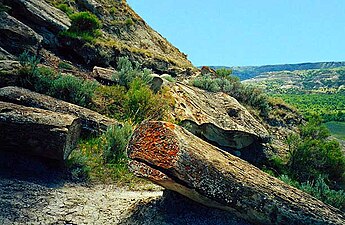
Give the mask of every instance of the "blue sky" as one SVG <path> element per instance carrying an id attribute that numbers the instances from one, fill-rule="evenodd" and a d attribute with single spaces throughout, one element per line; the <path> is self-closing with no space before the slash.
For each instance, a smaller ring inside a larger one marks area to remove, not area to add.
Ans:
<path id="1" fill-rule="evenodd" d="M 129 4 L 150 26 L 156 30 L 187 55 L 195 66 L 207 65 L 222 65 L 226 66 L 249 65 L 258 65 L 329 61 L 345 61 L 345 0 L 212 0 L 126 0 Z"/>

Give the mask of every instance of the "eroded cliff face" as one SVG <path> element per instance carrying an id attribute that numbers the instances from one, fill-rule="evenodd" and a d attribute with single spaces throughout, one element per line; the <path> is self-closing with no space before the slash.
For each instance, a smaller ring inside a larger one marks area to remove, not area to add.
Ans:
<path id="1" fill-rule="evenodd" d="M 71 21 L 67 14 L 59 9 L 59 4 L 64 3 L 66 1 L 52 0 L 41 1 L 35 0 L 1 0 L 0 3 L 3 6 L 0 15 L 1 24 L 0 28 L 2 35 L 0 39 L 1 52 L 8 52 L 4 55 L 13 55 L 17 56 L 25 50 L 40 54 L 48 63 L 51 57 L 47 57 L 44 50 L 48 51 L 59 58 L 67 59 L 74 63 L 82 65 L 83 68 L 92 69 L 94 66 L 115 67 L 119 57 L 127 56 L 131 61 L 136 61 L 143 67 L 149 68 L 158 73 L 169 73 L 173 75 L 184 74 L 189 74 L 194 68 L 185 54 L 181 52 L 158 33 L 151 28 L 140 16 L 135 13 L 125 1 L 96 0 L 84 0 L 68 1 L 65 5 L 71 13 L 88 11 L 96 15 L 102 24 L 100 34 L 91 41 L 85 41 L 80 38 L 72 38 L 61 35 L 61 32 L 68 30 L 71 25 Z"/>

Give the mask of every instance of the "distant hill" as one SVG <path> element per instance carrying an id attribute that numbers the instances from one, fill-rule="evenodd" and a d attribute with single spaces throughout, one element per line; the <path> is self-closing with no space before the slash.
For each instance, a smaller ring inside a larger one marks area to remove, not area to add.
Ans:
<path id="1" fill-rule="evenodd" d="M 242 80 L 246 80 L 260 75 L 268 72 L 289 71 L 305 70 L 316 69 L 327 69 L 341 67 L 345 66 L 345 62 L 319 62 L 315 63 L 311 63 L 289 64 L 274 65 L 254 66 L 237 66 L 233 67 L 221 66 L 209 66 L 214 69 L 221 68 L 228 68 L 233 70 L 233 75 L 237 76 Z"/>
<path id="2" fill-rule="evenodd" d="M 293 71 L 289 71 L 267 72 L 253 78 L 242 81 L 245 83 L 250 84 L 254 84 L 263 88 L 269 93 L 313 93 L 335 93 L 344 92 L 345 88 L 345 67 L 338 67 L 340 68 L 320 69 L 298 70 Z"/>

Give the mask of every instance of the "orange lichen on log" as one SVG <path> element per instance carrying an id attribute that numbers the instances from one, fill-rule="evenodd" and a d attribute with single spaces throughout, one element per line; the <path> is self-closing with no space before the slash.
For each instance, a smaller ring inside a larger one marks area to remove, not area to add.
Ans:
<path id="1" fill-rule="evenodd" d="M 135 131 L 132 138 L 130 142 L 129 157 L 132 159 L 139 159 L 148 163 L 159 167 L 165 169 L 169 169 L 173 167 L 177 159 L 177 154 L 179 151 L 179 143 L 174 134 L 175 125 L 165 122 L 146 122 L 138 127 Z"/>

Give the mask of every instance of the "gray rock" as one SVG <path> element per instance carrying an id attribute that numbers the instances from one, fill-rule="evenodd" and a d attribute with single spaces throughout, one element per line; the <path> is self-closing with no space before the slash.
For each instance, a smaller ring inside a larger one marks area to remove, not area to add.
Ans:
<path id="1" fill-rule="evenodd" d="M 91 133 L 98 134 L 106 130 L 109 126 L 114 125 L 120 125 L 116 120 L 109 118 L 89 109 L 76 105 L 60 100 L 54 98 L 49 96 L 33 92 L 29 90 L 23 88 L 15 87 L 5 87 L 0 89 L 0 100 L 10 102 L 17 104 L 49 110 L 56 112 L 64 113 L 73 115 L 80 118 L 81 120 L 83 132 L 87 133 Z"/>
<path id="2" fill-rule="evenodd" d="M 80 134 L 81 128 L 80 120 L 77 117 L 66 114 L 58 113 L 46 110 L 22 106 L 6 102 L 0 102 L 0 142 L 1 150 L 14 151 L 61 161 L 65 160 L 76 146 Z"/>
<path id="3" fill-rule="evenodd" d="M 0 60 L 0 87 L 8 86 L 11 85 L 15 85 L 17 84 L 19 79 L 18 74 L 19 69 L 21 68 L 21 64 L 17 61 L 11 60 Z"/>
<path id="4" fill-rule="evenodd" d="M 31 52 L 36 52 L 39 46 L 43 39 L 43 37 L 38 34 L 32 29 L 23 23 L 19 21 L 15 18 L 9 15 L 5 12 L 0 12 L 0 46 L 7 51 L 13 54 L 19 54 L 26 50 L 33 51 Z"/>
<path id="5" fill-rule="evenodd" d="M 13 14 L 17 16 L 19 13 L 23 13 L 22 17 L 26 21 L 30 22 L 39 26 L 42 26 L 54 31 L 57 33 L 63 30 L 67 30 L 71 24 L 70 20 L 66 14 L 60 10 L 50 5 L 44 1 L 36 0 L 4 0 L 5 3 L 11 6 L 14 10 Z"/>

